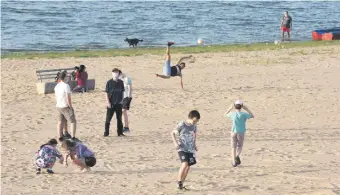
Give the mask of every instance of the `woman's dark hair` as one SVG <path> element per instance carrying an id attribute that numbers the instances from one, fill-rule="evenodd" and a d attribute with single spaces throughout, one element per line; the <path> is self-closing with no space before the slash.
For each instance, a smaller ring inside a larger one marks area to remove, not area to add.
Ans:
<path id="1" fill-rule="evenodd" d="M 190 111 L 190 112 L 188 116 L 189 119 L 194 119 L 192 118 L 200 119 L 200 114 L 197 110 L 194 110 Z"/>
<path id="2" fill-rule="evenodd" d="M 79 72 L 79 68 L 80 67 L 76 66 L 75 65 L 74 70 L 78 70 Z"/>
<path id="3" fill-rule="evenodd" d="M 236 104 L 234 105 L 235 109 L 239 110 L 244 106 L 240 104 Z"/>
<path id="4" fill-rule="evenodd" d="M 76 142 L 68 139 L 67 140 L 66 138 L 65 143 L 68 148 L 71 148 L 75 146 L 76 144 Z"/>
<path id="5" fill-rule="evenodd" d="M 40 146 L 40 149 L 47 145 L 57 145 L 58 143 L 56 139 L 50 139 L 47 143 Z"/>
<path id="6" fill-rule="evenodd" d="M 86 157 L 85 160 L 85 164 L 89 167 L 93 167 L 96 163 L 96 158 L 94 157 Z"/>
<path id="7" fill-rule="evenodd" d="M 84 65 L 80 65 L 79 68 L 79 72 L 84 72 L 86 67 Z"/>

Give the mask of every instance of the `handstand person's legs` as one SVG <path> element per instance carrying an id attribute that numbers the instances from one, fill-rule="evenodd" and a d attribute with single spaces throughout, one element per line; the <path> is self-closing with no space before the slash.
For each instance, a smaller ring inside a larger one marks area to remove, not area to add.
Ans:
<path id="1" fill-rule="evenodd" d="M 170 48 L 169 44 L 166 49 L 166 56 L 165 60 L 167 61 L 171 61 Z"/>

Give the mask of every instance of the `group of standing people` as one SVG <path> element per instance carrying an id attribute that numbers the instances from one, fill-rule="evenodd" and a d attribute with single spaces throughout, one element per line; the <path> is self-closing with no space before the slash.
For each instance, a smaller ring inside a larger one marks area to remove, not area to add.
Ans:
<path id="1" fill-rule="evenodd" d="M 80 167 L 81 171 L 87 171 L 96 164 L 96 159 L 93 151 L 76 138 L 76 132 L 77 122 L 71 98 L 71 93 L 86 88 L 86 81 L 88 76 L 84 64 L 79 67 L 75 67 L 75 71 L 71 75 L 72 76 L 78 79 L 78 86 L 72 91 L 68 83 L 70 74 L 69 76 L 65 70 L 58 74 L 58 83 L 54 89 L 56 100 L 56 106 L 58 114 L 58 129 L 59 142 L 61 142 L 62 148 L 67 152 L 64 156 L 56 149 L 58 142 L 55 138 L 42 145 L 36 154 L 35 159 L 36 173 L 40 174 L 42 169 L 47 169 L 47 173 L 53 174 L 54 173 L 52 169 L 55 163 L 57 158 L 59 158 L 59 162 L 68 167 L 67 159 L 71 158 L 74 164 Z M 128 113 L 126 112 L 130 109 L 130 105 L 132 98 L 132 83 L 130 78 L 123 74 L 121 70 L 115 68 L 112 72 L 113 79 L 109 80 L 106 85 L 107 115 L 105 125 L 104 135 L 105 137 L 109 135 L 110 123 L 114 113 L 116 113 L 117 123 L 117 130 L 118 136 L 126 136 L 122 133 L 130 131 L 129 126 Z M 68 131 L 67 125 L 69 121 L 70 125 L 71 135 Z M 122 116 L 124 113 L 124 125 L 123 127 Z"/>

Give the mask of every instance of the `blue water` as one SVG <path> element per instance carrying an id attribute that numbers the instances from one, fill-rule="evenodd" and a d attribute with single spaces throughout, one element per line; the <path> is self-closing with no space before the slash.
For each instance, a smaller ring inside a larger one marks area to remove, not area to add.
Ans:
<path id="1" fill-rule="evenodd" d="M 56 50 L 89 49 L 123 48 L 129 46 L 124 41 L 125 37 L 144 39 L 140 46 L 155 46 L 164 45 L 167 40 L 175 41 L 179 45 L 195 45 L 198 38 L 202 38 L 208 44 L 250 43 L 272 41 L 280 38 L 280 21 L 284 11 L 288 10 L 293 19 L 292 40 L 311 40 L 311 32 L 316 29 L 340 27 L 340 1 L 326 2 L 311 2 L 291 1 L 287 2 L 277 1 L 169 1 L 144 2 L 97 1 L 72 2 L 68 1 L 8 1 L 1 1 L 1 47 L 3 51 L 18 50 Z"/>

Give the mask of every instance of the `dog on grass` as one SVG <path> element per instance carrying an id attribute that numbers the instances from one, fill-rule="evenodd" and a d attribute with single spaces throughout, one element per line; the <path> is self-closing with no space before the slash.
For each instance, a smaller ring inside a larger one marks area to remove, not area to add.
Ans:
<path id="1" fill-rule="evenodd" d="M 127 38 L 123 41 L 128 42 L 129 46 L 130 48 L 130 46 L 137 47 L 137 45 L 139 42 L 143 42 L 143 40 L 135 38 L 133 39 L 132 39 Z"/>

